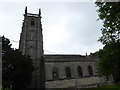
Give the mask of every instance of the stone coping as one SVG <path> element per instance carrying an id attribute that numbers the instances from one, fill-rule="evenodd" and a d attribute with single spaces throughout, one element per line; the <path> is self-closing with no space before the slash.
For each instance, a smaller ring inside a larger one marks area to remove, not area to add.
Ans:
<path id="1" fill-rule="evenodd" d="M 69 62 L 73 61 L 71 62 L 78 61 L 96 61 L 99 59 L 95 56 L 88 56 L 78 55 L 64 54 L 57 54 L 53 55 L 49 54 L 51 55 L 47 54 L 49 55 L 44 55 L 45 61 L 48 62 Z"/>

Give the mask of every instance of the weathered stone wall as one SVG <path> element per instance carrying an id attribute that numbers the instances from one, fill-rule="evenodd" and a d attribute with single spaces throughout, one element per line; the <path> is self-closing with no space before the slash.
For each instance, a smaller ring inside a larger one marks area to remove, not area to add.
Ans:
<path id="1" fill-rule="evenodd" d="M 103 77 L 93 76 L 91 77 L 87 77 L 75 79 L 62 80 L 52 81 L 47 81 L 46 84 L 46 88 L 80 88 L 91 87 L 95 87 L 100 84 L 106 81 L 105 80 Z"/>
<path id="2" fill-rule="evenodd" d="M 77 67 L 80 66 L 81 66 L 83 72 L 83 76 L 89 76 L 88 69 L 88 65 L 91 65 L 92 66 L 94 75 L 96 75 L 96 70 L 95 66 L 96 66 L 95 62 L 91 62 L 87 61 L 85 62 L 46 62 L 45 65 L 46 79 L 47 80 L 52 80 L 53 79 L 52 76 L 52 71 L 53 67 L 57 67 L 59 71 L 58 72 L 59 78 L 62 79 L 66 78 L 66 74 L 65 69 L 67 66 L 71 68 L 71 77 L 74 78 L 74 77 L 78 78 L 79 77 L 78 74 Z"/>
<path id="3" fill-rule="evenodd" d="M 76 88 L 89 87 L 94 87 L 99 84 L 103 82 L 104 82 L 105 79 L 102 77 L 97 76 L 96 71 L 96 64 L 97 60 L 89 57 L 89 59 L 86 55 L 86 57 L 82 57 L 82 58 L 77 56 L 73 58 L 71 55 L 69 59 L 68 55 L 67 58 L 64 56 L 63 57 L 59 55 L 57 57 L 53 56 L 49 58 L 50 57 L 45 58 L 45 66 L 46 82 L 46 88 L 73 88 L 78 87 Z M 59 78 L 56 80 L 54 80 L 52 75 L 53 75 L 52 71 L 54 67 L 58 68 L 58 74 Z M 65 67 L 66 69 L 66 67 L 70 67 L 71 71 L 71 78 L 67 78 L 66 75 Z M 79 77 L 77 68 L 78 68 L 79 65 L 82 69 L 83 76 L 81 77 Z M 91 66 L 93 71 L 93 75 L 91 76 L 89 75 L 88 68 L 89 64 Z"/>

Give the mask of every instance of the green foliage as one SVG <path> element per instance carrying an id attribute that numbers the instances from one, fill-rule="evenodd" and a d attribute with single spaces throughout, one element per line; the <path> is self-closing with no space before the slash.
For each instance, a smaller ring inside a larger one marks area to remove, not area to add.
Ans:
<path id="1" fill-rule="evenodd" d="M 90 53 L 90 56 L 98 56 L 99 52 L 99 51 L 94 52 L 96 53 Z"/>
<path id="2" fill-rule="evenodd" d="M 101 19 L 103 22 L 103 26 L 101 30 L 102 31 L 102 35 L 99 39 L 99 41 L 100 41 L 104 44 L 108 44 L 112 42 L 116 42 L 119 41 L 120 37 L 119 38 L 120 30 L 120 2 L 96 2 L 95 4 L 97 5 L 95 6 L 99 8 L 97 10 L 99 17 L 98 21 L 99 20 Z"/>
<path id="3" fill-rule="evenodd" d="M 4 88 L 1 89 L 3 90 L 12 90 L 12 86 L 10 84 L 10 87 Z"/>
<path id="4" fill-rule="evenodd" d="M 98 63 L 97 67 L 99 75 L 100 74 L 104 75 L 108 76 L 106 75 L 111 75 L 112 74 L 114 78 L 115 79 L 119 79 L 120 77 L 120 42 L 115 42 L 117 43 L 113 43 L 105 45 L 106 46 L 102 49 L 104 50 L 99 50 L 99 54 L 100 60 Z"/>
<path id="5" fill-rule="evenodd" d="M 120 86 L 112 85 L 110 86 L 104 86 L 100 88 L 119 88 L 120 90 Z"/>
<path id="6" fill-rule="evenodd" d="M 11 45 L 9 39 L 8 39 L 4 37 L 2 37 L 2 54 L 3 52 L 2 59 L 2 75 L 3 81 L 2 79 L 3 88 L 10 87 L 11 84 L 13 88 L 24 88 L 28 85 L 30 84 L 32 77 L 32 73 L 34 69 L 33 62 L 32 64 L 32 59 L 29 59 L 31 58 L 24 56 L 26 55 L 21 55 L 23 54 L 19 52 L 19 50 L 11 48 Z"/>
<path id="7" fill-rule="evenodd" d="M 97 8 L 98 6 L 98 9 L 97 10 L 99 18 L 98 20 L 102 20 L 103 21 L 103 25 L 101 31 L 102 31 L 102 35 L 99 39 L 100 42 L 105 45 L 103 49 L 99 50 L 99 51 L 98 55 L 99 53 L 100 60 L 97 65 L 98 73 L 104 75 L 112 75 L 116 83 L 118 83 L 119 80 L 120 82 L 120 65 L 119 67 L 120 63 L 120 2 L 95 2 Z"/>

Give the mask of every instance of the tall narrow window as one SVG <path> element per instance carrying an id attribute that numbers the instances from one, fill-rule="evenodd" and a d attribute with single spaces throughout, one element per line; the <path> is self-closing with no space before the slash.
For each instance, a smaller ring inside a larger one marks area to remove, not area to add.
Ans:
<path id="1" fill-rule="evenodd" d="M 88 68 L 89 75 L 92 76 L 93 75 L 93 71 L 92 66 L 89 65 Z"/>
<path id="2" fill-rule="evenodd" d="M 33 29 L 30 33 L 30 39 L 33 40 L 33 34 L 34 36 Z"/>
<path id="3" fill-rule="evenodd" d="M 77 69 L 78 69 L 78 75 L 79 77 L 83 76 L 83 74 L 82 69 L 79 65 Z"/>
<path id="4" fill-rule="evenodd" d="M 55 80 L 59 78 L 58 73 L 58 68 L 54 67 L 52 71 L 54 81 Z"/>
<path id="5" fill-rule="evenodd" d="M 32 18 L 31 23 L 31 25 L 34 26 L 34 20 Z"/>
<path id="6" fill-rule="evenodd" d="M 66 67 L 66 76 L 67 78 L 71 78 L 71 71 L 70 67 Z"/>

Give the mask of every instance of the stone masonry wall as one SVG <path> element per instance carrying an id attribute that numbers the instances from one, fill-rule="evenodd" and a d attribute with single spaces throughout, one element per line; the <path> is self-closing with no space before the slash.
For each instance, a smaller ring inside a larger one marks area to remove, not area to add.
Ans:
<path id="1" fill-rule="evenodd" d="M 63 80 L 51 81 L 47 81 L 46 84 L 46 88 L 80 88 L 91 87 L 89 86 L 93 87 L 96 87 L 97 85 L 102 83 L 105 82 L 104 78 L 103 77 L 93 76 L 92 77 L 88 77 L 75 79 Z"/>
<path id="2" fill-rule="evenodd" d="M 68 56 L 62 55 L 49 55 L 43 58 L 45 58 L 45 67 L 46 81 L 45 79 L 46 88 L 76 88 L 74 87 L 80 88 L 91 87 L 95 87 L 99 84 L 105 82 L 105 79 L 103 77 L 99 77 L 96 72 L 97 72 L 96 67 L 96 63 L 98 59 L 97 58 L 93 58 L 88 56 L 72 55 L 66 55 Z M 53 68 L 57 68 L 58 70 L 58 78 L 56 79 L 53 78 Z M 67 78 L 66 73 L 66 67 L 70 67 L 71 75 L 71 77 L 69 78 Z M 78 67 L 79 65 L 82 69 L 83 76 L 79 76 L 78 71 Z M 93 75 L 90 75 L 89 72 L 88 68 L 89 64 L 92 68 Z"/>
<path id="3" fill-rule="evenodd" d="M 65 69 L 66 67 L 70 67 L 71 71 L 71 77 L 74 78 L 74 77 L 78 78 L 79 77 L 78 74 L 77 67 L 80 66 L 81 66 L 83 72 L 83 76 L 89 76 L 88 70 L 87 66 L 88 68 L 88 65 L 91 65 L 92 66 L 94 75 L 96 75 L 96 73 L 95 62 L 56 62 L 52 63 L 48 62 L 50 63 L 46 62 L 45 65 L 46 78 L 46 82 L 48 80 L 52 80 L 53 79 L 52 75 L 52 71 L 53 67 L 57 67 L 59 71 L 58 72 L 59 78 L 62 79 L 66 78 L 66 74 Z"/>

